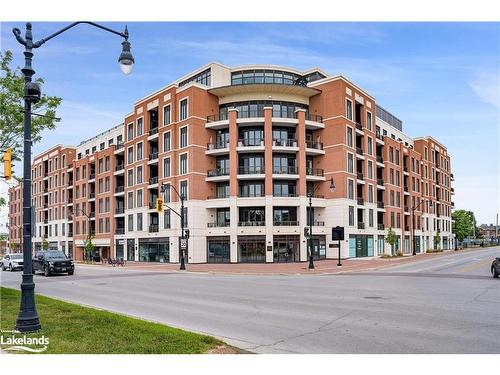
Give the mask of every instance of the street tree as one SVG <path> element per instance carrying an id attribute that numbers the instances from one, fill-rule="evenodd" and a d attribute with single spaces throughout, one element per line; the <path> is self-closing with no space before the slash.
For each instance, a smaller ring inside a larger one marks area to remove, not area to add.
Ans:
<path id="1" fill-rule="evenodd" d="M 386 238 L 386 242 L 391 246 L 391 253 L 395 252 L 394 251 L 394 245 L 396 244 L 397 240 L 397 236 L 391 226 L 388 230 Z"/>
<path id="2" fill-rule="evenodd" d="M 13 55 L 11 51 L 7 50 L 4 52 L 0 52 L 0 150 L 4 150 L 10 147 L 12 150 L 12 160 L 21 160 L 23 144 L 24 120 L 24 78 L 20 69 L 11 67 Z M 35 143 L 41 140 L 42 131 L 56 128 L 56 110 L 62 102 L 61 98 L 54 96 L 49 96 L 42 93 L 41 100 L 37 103 L 32 105 L 32 112 L 44 116 L 32 116 L 32 142 Z M 43 78 L 38 78 L 34 81 L 41 85 L 43 84 Z"/>
<path id="3" fill-rule="evenodd" d="M 462 210 L 457 210 L 452 213 L 452 217 L 454 221 L 453 226 L 453 231 L 458 241 L 462 242 L 466 238 L 472 236 L 474 228 L 474 218 L 472 212 L 461 209 Z"/>

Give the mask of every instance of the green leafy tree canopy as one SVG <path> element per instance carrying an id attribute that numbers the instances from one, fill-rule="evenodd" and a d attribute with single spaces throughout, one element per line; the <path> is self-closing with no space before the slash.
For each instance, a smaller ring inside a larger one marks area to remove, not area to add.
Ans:
<path id="1" fill-rule="evenodd" d="M 8 50 L 4 52 L 0 52 L 0 150 L 4 150 L 9 147 L 13 150 L 13 160 L 21 160 L 23 142 L 24 112 L 24 77 L 18 66 L 15 70 L 11 66 L 13 57 L 12 52 Z M 32 112 L 43 115 L 48 117 L 32 116 L 32 139 L 33 143 L 41 141 L 41 134 L 44 130 L 53 129 L 57 126 L 54 119 L 57 107 L 61 104 L 62 100 L 60 97 L 44 95 L 42 89 L 42 95 L 40 101 L 32 106 Z M 35 81 L 41 85 L 43 84 L 43 78 L 36 78 Z"/>
<path id="2" fill-rule="evenodd" d="M 462 210 L 457 210 L 452 213 L 452 217 L 454 221 L 453 226 L 453 232 L 456 236 L 457 239 L 461 242 L 466 238 L 473 234 L 474 222 L 474 218 L 473 213 L 471 216 L 471 212 L 461 209 Z"/>

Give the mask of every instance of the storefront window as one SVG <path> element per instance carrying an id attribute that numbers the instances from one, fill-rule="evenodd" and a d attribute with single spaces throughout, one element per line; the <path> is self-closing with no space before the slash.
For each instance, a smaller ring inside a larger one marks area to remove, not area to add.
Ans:
<path id="1" fill-rule="evenodd" d="M 230 263 L 230 237 L 207 237 L 207 263 Z"/>
<path id="2" fill-rule="evenodd" d="M 239 262 L 244 263 L 262 263 L 266 261 L 265 236 L 243 236 L 238 238 L 238 258 Z"/>
<path id="3" fill-rule="evenodd" d="M 139 239 L 139 261 L 144 262 L 169 262 L 169 248 L 168 239 L 165 243 L 151 242 L 142 242 Z"/>

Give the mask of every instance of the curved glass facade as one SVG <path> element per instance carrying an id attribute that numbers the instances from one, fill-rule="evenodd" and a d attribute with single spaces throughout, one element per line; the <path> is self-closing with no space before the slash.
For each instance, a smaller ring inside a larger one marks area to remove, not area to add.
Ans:
<path id="1" fill-rule="evenodd" d="M 302 75 L 282 70 L 272 69 L 252 69 L 248 70 L 244 70 L 233 72 L 231 76 L 231 85 L 263 84 L 271 84 L 294 85 L 306 86 L 308 82 L 311 82 L 320 79 L 325 78 L 325 76 L 319 72 L 315 71 L 304 76 Z"/>
<path id="2" fill-rule="evenodd" d="M 249 101 L 229 103 L 220 105 L 219 110 L 219 120 L 228 120 L 228 108 L 236 108 L 238 111 L 238 118 L 264 117 L 264 107 L 273 107 L 273 117 L 284 118 L 295 118 L 295 111 L 298 109 L 303 109 L 308 110 L 308 105 L 300 103 L 266 100 L 260 101 Z"/>

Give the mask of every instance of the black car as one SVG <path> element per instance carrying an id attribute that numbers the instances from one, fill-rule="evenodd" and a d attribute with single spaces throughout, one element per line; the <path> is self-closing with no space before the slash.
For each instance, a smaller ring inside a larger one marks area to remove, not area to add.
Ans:
<path id="1" fill-rule="evenodd" d="M 68 258 L 62 251 L 54 250 L 50 250 L 37 253 L 33 261 L 33 273 L 36 273 L 38 271 L 43 272 L 46 277 L 54 273 L 66 273 L 69 275 L 74 275 L 74 264 L 72 260 Z"/>
<path id="2" fill-rule="evenodd" d="M 497 257 L 492 263 L 491 268 L 491 272 L 493 276 L 493 277 L 498 278 L 500 275 L 500 257 Z"/>

